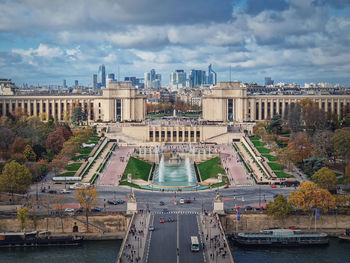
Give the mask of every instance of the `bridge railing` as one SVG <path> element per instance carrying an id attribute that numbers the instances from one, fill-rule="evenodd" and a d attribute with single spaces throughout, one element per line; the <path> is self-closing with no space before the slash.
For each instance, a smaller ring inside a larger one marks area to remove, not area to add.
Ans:
<path id="1" fill-rule="evenodd" d="M 134 219 L 136 214 L 134 212 L 133 214 L 130 221 L 125 235 L 121 246 L 120 249 L 119 253 L 118 254 L 117 261 L 115 262 L 120 263 L 121 263 L 121 261 L 124 249 L 125 249 L 125 247 L 128 237 L 131 227 L 134 221 Z"/>
<path id="2" fill-rule="evenodd" d="M 216 214 L 216 217 L 220 231 L 223 237 L 225 243 L 226 243 L 228 254 L 229 257 L 231 262 L 234 263 L 235 263 L 234 259 L 231 252 L 229 244 L 227 239 L 223 228 L 218 214 Z"/>

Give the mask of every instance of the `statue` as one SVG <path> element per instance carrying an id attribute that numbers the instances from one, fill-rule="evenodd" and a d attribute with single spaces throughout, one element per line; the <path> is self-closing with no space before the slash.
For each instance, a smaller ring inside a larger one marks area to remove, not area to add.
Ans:
<path id="1" fill-rule="evenodd" d="M 216 191 L 216 195 L 214 199 L 215 202 L 220 201 L 221 203 L 222 199 L 221 195 L 217 192 Z"/>
<path id="2" fill-rule="evenodd" d="M 129 193 L 128 200 L 128 201 L 135 202 L 136 202 L 136 198 L 134 193 L 133 191 L 130 195 Z"/>

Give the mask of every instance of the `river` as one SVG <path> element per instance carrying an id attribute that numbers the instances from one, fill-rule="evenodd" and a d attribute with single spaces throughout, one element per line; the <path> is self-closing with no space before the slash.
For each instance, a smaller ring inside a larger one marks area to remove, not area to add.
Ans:
<path id="1" fill-rule="evenodd" d="M 120 240 L 114 240 L 112 241 L 86 241 L 80 246 L 50 247 L 24 248 L 0 248 L 0 263 L 72 263 L 112 263 L 116 262 L 117 257 L 122 241 Z"/>
<path id="2" fill-rule="evenodd" d="M 51 247 L 29 248 L 4 248 L 0 249 L 0 263 L 39 263 L 43 262 L 56 263 L 115 263 L 121 244 L 121 240 L 115 241 L 85 241 L 81 246 L 67 247 Z M 345 263 L 350 262 L 350 243 L 340 243 L 337 239 L 333 238 L 328 246 L 305 248 L 284 248 L 280 249 L 276 248 L 270 249 L 247 249 L 233 246 L 232 251 L 235 259 L 235 263 L 293 263 Z M 149 262 L 152 263 L 159 263 L 157 262 Z"/>

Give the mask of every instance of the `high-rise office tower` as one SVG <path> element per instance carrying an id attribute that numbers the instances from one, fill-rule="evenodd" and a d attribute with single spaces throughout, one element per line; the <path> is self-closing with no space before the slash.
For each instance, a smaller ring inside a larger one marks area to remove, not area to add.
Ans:
<path id="1" fill-rule="evenodd" d="M 67 88 L 66 81 L 64 78 L 63 83 L 63 87 L 64 89 Z"/>
<path id="2" fill-rule="evenodd" d="M 161 87 L 161 74 L 156 74 L 156 73 L 155 69 L 153 69 L 149 72 L 144 73 L 144 82 L 145 88 L 151 88 L 156 89 Z"/>
<path id="3" fill-rule="evenodd" d="M 79 85 L 78 80 L 75 80 L 75 87 L 78 87 Z"/>
<path id="4" fill-rule="evenodd" d="M 108 79 L 114 81 L 115 79 L 115 74 L 113 73 L 109 73 L 108 75 Z"/>
<path id="5" fill-rule="evenodd" d="M 273 85 L 274 84 L 274 80 L 271 79 L 271 77 L 265 77 L 265 86 Z"/>
<path id="6" fill-rule="evenodd" d="M 98 82 L 101 86 L 102 87 L 106 87 L 106 81 L 105 66 L 104 64 L 103 64 L 99 66 L 98 75 Z"/>
<path id="7" fill-rule="evenodd" d="M 211 84 L 216 85 L 217 83 L 217 73 L 212 69 L 212 65 L 211 63 L 208 67 L 208 77 L 207 84 Z"/>
<path id="8" fill-rule="evenodd" d="M 175 70 L 175 72 L 172 72 L 170 75 L 170 86 L 173 87 L 185 87 L 186 85 L 186 72 L 183 71 L 185 70 Z"/>
<path id="9" fill-rule="evenodd" d="M 98 85 L 97 78 L 97 74 L 93 74 L 93 89 L 95 89 L 99 88 Z"/>
<path id="10" fill-rule="evenodd" d="M 192 69 L 190 72 L 189 79 L 190 88 L 191 87 L 197 87 L 201 86 L 201 85 L 206 83 L 206 73 L 205 71 Z"/>

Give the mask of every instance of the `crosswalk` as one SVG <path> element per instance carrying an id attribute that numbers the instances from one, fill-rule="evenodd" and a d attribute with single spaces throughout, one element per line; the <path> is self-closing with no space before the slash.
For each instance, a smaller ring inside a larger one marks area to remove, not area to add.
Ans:
<path id="1" fill-rule="evenodd" d="M 199 215 L 200 213 L 201 212 L 191 211 L 171 211 L 167 212 L 157 211 L 151 211 L 150 213 L 154 215 L 159 214 L 194 214 Z"/>

